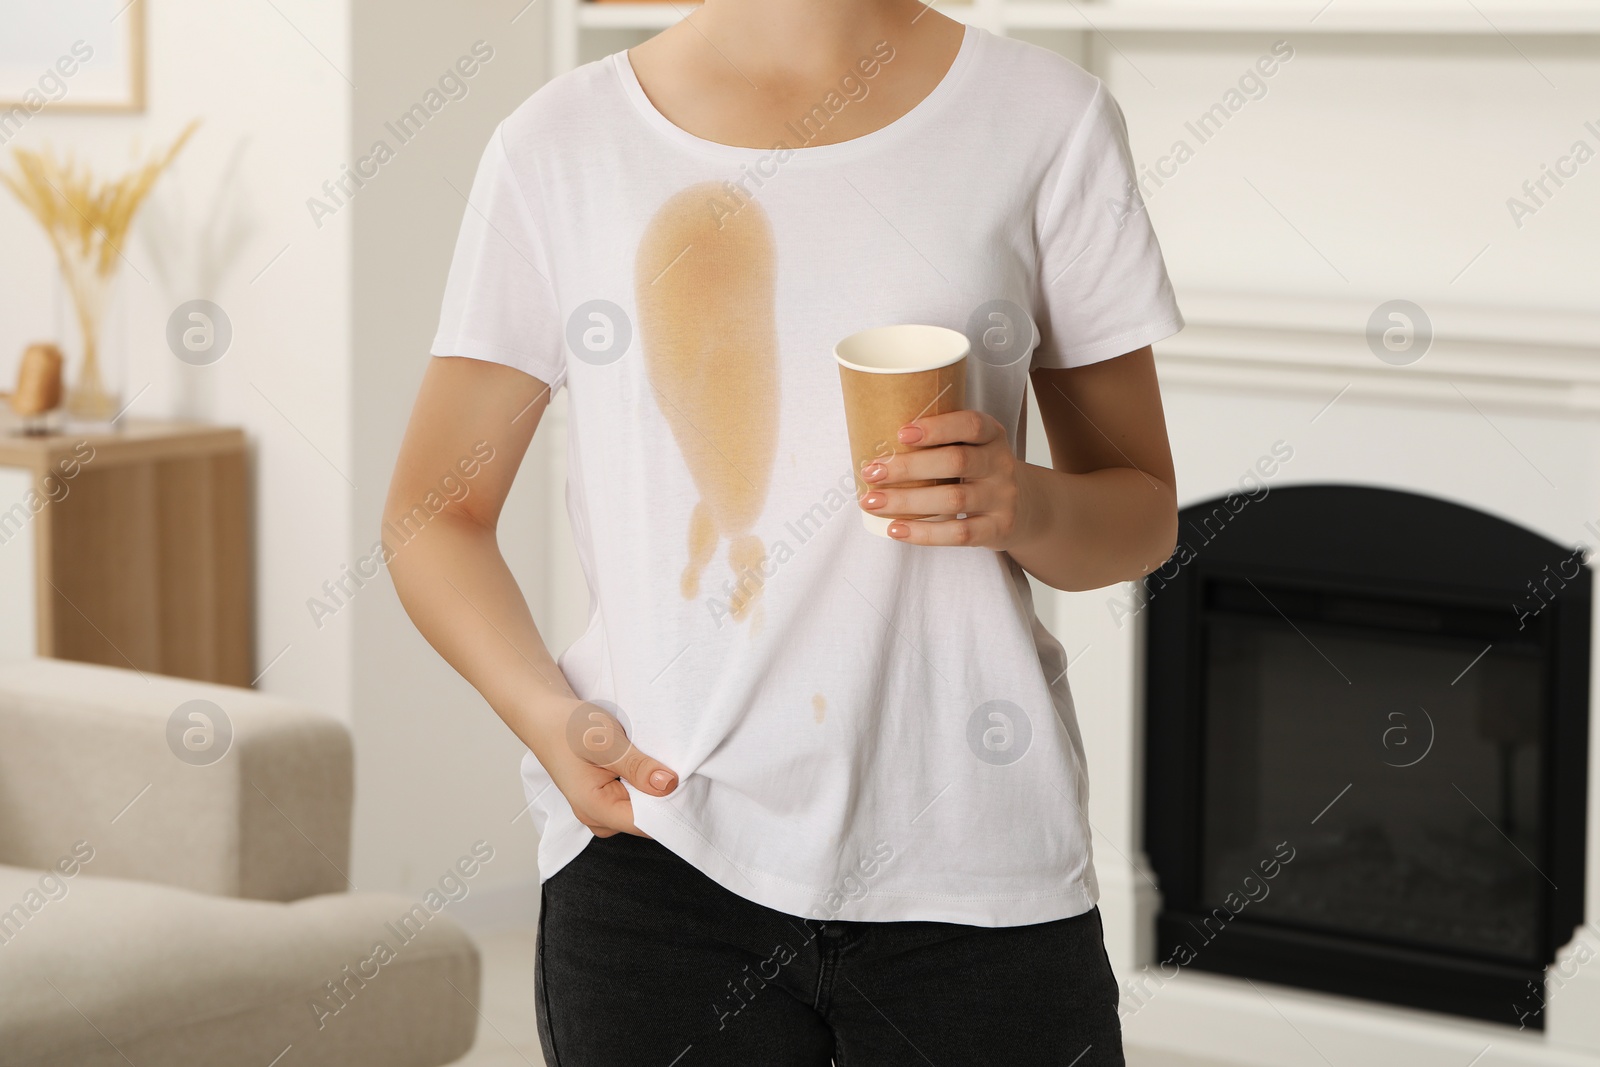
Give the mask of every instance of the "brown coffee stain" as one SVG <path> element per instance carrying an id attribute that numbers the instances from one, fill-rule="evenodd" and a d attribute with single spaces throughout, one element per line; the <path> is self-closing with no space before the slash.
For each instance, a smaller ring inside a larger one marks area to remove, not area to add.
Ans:
<path id="1" fill-rule="evenodd" d="M 778 352 L 775 317 L 775 251 L 771 226 L 762 208 L 752 200 L 732 201 L 724 184 L 706 181 L 679 191 L 656 211 L 641 240 L 634 265 L 638 324 L 648 377 L 699 494 L 686 533 L 688 559 L 679 582 L 684 598 L 698 596 L 702 574 L 722 540 L 726 540 L 732 578 L 728 612 L 738 621 L 749 620 L 760 596 L 767 549 L 751 531 L 765 504 L 775 460 L 778 423 Z"/>
<path id="2" fill-rule="evenodd" d="M 819 692 L 814 694 L 812 699 L 814 714 L 814 719 L 816 723 L 821 724 L 825 718 L 827 703 L 825 696 Z"/>

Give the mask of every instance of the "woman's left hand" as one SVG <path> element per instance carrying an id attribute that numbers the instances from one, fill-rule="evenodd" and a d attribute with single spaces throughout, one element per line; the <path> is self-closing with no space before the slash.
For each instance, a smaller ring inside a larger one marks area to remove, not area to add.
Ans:
<path id="1" fill-rule="evenodd" d="M 965 516 L 942 521 L 894 520 L 888 528 L 891 538 L 916 544 L 985 547 L 1001 552 L 1026 537 L 1035 520 L 1032 494 L 1026 490 L 1028 465 L 1013 455 L 1003 426 L 986 412 L 964 410 L 919 418 L 898 431 L 899 442 L 911 449 L 873 462 L 863 470 L 863 480 L 871 487 L 860 503 L 870 513 Z M 904 488 L 900 483 L 942 478 L 961 478 L 959 483 Z"/>

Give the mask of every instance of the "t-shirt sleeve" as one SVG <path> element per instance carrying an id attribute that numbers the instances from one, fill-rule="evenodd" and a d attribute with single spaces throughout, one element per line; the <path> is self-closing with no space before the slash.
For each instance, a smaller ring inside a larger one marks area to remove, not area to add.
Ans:
<path id="1" fill-rule="evenodd" d="M 1162 255 L 1139 190 L 1122 110 L 1102 82 L 1057 166 L 1040 231 L 1038 291 L 1035 316 L 1040 338 L 1031 363 L 1032 368 L 1067 368 L 1085 365 L 1137 350 L 1180 331 L 1185 324 L 1175 300 Z"/>
<path id="2" fill-rule="evenodd" d="M 566 374 L 563 332 L 539 218 L 507 151 L 501 127 L 496 129 L 485 149 L 469 195 L 447 279 L 438 329 L 430 350 L 434 356 L 460 356 L 500 363 L 524 371 L 558 390 Z"/>

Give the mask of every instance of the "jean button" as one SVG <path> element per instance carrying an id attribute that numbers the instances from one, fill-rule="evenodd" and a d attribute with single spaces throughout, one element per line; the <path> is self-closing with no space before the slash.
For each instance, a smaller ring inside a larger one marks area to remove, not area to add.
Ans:
<path id="1" fill-rule="evenodd" d="M 823 924 L 821 932 L 823 936 L 832 939 L 836 939 L 842 936 L 844 932 L 841 926 L 835 923 L 828 922 Z"/>

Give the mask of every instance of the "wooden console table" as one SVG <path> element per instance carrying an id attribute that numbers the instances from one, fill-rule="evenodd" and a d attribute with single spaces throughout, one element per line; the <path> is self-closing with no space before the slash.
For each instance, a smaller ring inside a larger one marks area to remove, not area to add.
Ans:
<path id="1" fill-rule="evenodd" d="M 31 538 L 34 644 L 37 655 L 134 668 L 173 676 L 248 686 L 253 681 L 253 585 L 246 442 L 240 429 L 164 421 L 125 420 L 122 432 L 31 437 L 0 436 L 0 472 L 14 475 L 6 485 L 31 487 L 37 498 L 12 492 L 0 497 L 0 556 L 19 538 Z M 0 611 L 29 611 L 26 603 L 6 603 Z"/>

